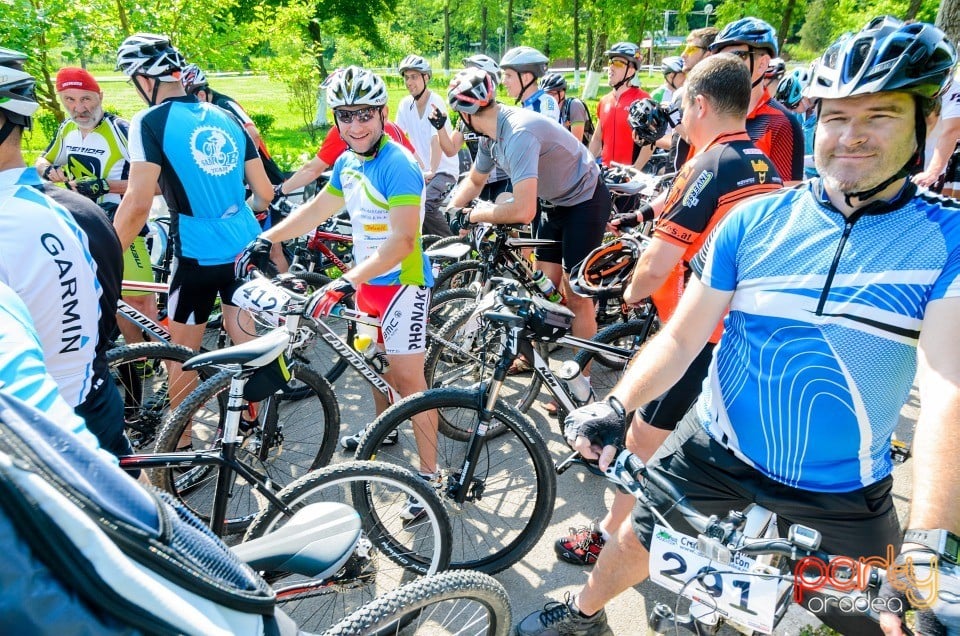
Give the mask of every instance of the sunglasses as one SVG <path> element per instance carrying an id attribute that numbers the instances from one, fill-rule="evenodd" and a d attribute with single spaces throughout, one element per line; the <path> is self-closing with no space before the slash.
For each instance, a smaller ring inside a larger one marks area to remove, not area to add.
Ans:
<path id="1" fill-rule="evenodd" d="M 699 51 L 705 50 L 705 48 L 697 45 L 692 44 L 688 44 L 681 53 L 684 55 L 691 55 Z"/>
<path id="2" fill-rule="evenodd" d="M 335 110 L 335 116 L 340 123 L 347 124 L 352 123 L 355 119 L 360 123 L 366 123 L 372 120 L 375 114 L 379 111 L 379 107 L 374 107 L 370 106 L 357 110 Z"/>
<path id="3" fill-rule="evenodd" d="M 734 55 L 740 59 L 744 61 L 748 60 L 754 54 L 753 50 L 748 50 L 744 51 L 740 50 L 732 50 L 730 51 L 723 51 Z"/>
<path id="4" fill-rule="evenodd" d="M 620 59 L 616 58 L 609 61 L 609 66 L 613 68 L 624 68 L 628 66 L 626 62 Z"/>

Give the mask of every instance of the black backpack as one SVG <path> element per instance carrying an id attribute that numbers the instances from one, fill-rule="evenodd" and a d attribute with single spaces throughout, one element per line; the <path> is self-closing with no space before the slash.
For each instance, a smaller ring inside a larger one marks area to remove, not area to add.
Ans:
<path id="1" fill-rule="evenodd" d="M 569 130 L 568 125 L 571 105 L 574 100 L 582 104 L 586 113 L 586 120 L 584 124 L 584 131 L 582 143 L 588 147 L 595 129 L 589 109 L 586 104 L 577 98 L 569 97 L 564 100 L 564 102 L 561 113 L 561 120 Z"/>

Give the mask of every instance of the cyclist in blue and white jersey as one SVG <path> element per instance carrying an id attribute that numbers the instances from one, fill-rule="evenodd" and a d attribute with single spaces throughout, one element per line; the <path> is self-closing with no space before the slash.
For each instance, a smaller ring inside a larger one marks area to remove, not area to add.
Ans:
<path id="1" fill-rule="evenodd" d="M 252 140 L 237 120 L 227 112 L 186 93 L 178 77 L 184 60 L 165 35 L 137 34 L 126 39 L 118 48 L 118 68 L 129 77 L 148 108 L 133 117 L 129 131 L 131 166 L 127 191 L 113 221 L 122 245 L 130 244 L 146 220 L 158 182 L 169 208 L 175 260 L 171 273 L 168 306 L 171 340 L 195 350 L 199 349 L 205 327 L 219 293 L 223 315 L 223 324 L 234 343 L 249 341 L 254 333 L 252 319 L 234 305 L 231 298 L 238 285 L 233 274 L 233 261 L 243 248 L 261 230 L 252 210 L 266 210 L 274 193 Z M 170 364 L 170 405 L 175 407 L 195 379 L 196 373 L 184 374 L 179 365 Z M 254 192 L 250 204 L 245 201 L 245 180 Z"/>
<path id="2" fill-rule="evenodd" d="M 386 95 L 384 82 L 372 72 L 352 66 L 341 72 L 327 88 L 327 100 L 334 112 L 336 125 L 351 150 L 335 160 L 330 181 L 314 199 L 291 214 L 285 221 L 263 233 L 238 259 L 236 275 L 241 276 L 252 266 L 262 269 L 272 243 L 304 234 L 345 207 L 351 216 L 355 267 L 312 295 L 306 311 L 315 317 L 325 316 L 346 296 L 356 293 L 356 308 L 379 318 L 383 326 L 379 335 L 390 366 L 385 376 L 403 397 L 425 390 L 424 361 L 426 346 L 426 317 L 433 280 L 430 264 L 421 247 L 420 230 L 424 214 L 424 179 L 414 156 L 384 134 Z M 414 418 L 416 439 L 420 452 L 420 474 L 432 480 L 437 474 L 436 451 L 437 428 L 435 412 Z M 344 448 L 356 449 L 358 435 L 342 439 Z M 374 391 L 378 413 L 387 406 L 381 393 Z"/>
<path id="3" fill-rule="evenodd" d="M 808 96 L 821 101 L 814 153 L 820 177 L 795 188 L 752 199 L 732 210 L 691 264 L 694 274 L 673 318 L 641 352 L 606 400 L 574 411 L 566 422 L 565 435 L 578 450 L 608 466 L 623 435 L 624 414 L 669 388 L 703 346 L 720 317 L 729 310 L 700 399 L 653 458 L 651 470 L 664 471 L 681 486 L 691 504 L 704 513 L 722 515 L 757 501 L 778 515 L 782 531 L 793 522 L 820 530 L 825 553 L 886 559 L 889 548 L 900 553 L 887 575 L 895 579 L 911 563 L 933 566 L 945 552 L 933 537 L 960 533 L 960 473 L 956 467 L 960 449 L 960 343 L 955 335 L 960 313 L 960 203 L 917 188 L 909 179 L 924 153 L 925 117 L 945 86 L 957 55 L 943 32 L 931 25 L 878 17 L 857 34 L 846 34 L 827 49 L 811 80 Z M 647 577 L 654 519 L 641 505 L 604 547 L 585 587 L 567 603 L 527 617 L 521 634 L 601 634 L 605 628 L 604 603 Z M 915 430 L 911 507 L 906 534 L 902 534 L 892 498 L 890 440 L 916 376 L 922 407 Z M 829 610 L 819 615 L 825 623 L 844 634 L 880 633 L 876 623 L 823 602 Z M 887 634 L 900 634 L 898 617 L 885 612 L 880 619 Z M 881 600 L 897 592 L 889 586 L 881 591 Z M 693 531 L 680 519 L 677 528 L 688 534 Z"/>
<path id="4" fill-rule="evenodd" d="M 538 81 L 546 73 L 548 58 L 539 51 L 528 46 L 520 46 L 509 50 L 503 55 L 500 64 L 502 83 L 508 95 L 515 99 L 517 105 L 559 122 L 560 118 L 560 109 L 555 98 L 539 87 Z"/>

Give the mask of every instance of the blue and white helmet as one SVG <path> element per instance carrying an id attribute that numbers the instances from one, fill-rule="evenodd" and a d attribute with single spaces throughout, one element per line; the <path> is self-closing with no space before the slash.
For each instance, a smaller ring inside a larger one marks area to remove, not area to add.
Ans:
<path id="1" fill-rule="evenodd" d="M 31 118 L 39 106 L 35 93 L 35 78 L 21 69 L 23 62 L 27 59 L 27 55 L 11 49 L 0 48 L 0 110 L 4 110 L 4 115 L 9 122 L 18 126 L 29 127 L 31 123 Z"/>
<path id="2" fill-rule="evenodd" d="M 386 106 L 388 99 L 386 86 L 380 77 L 370 71 L 354 66 L 350 66 L 330 76 L 334 79 L 327 79 L 327 100 L 330 107 L 334 109 L 345 106 Z"/>

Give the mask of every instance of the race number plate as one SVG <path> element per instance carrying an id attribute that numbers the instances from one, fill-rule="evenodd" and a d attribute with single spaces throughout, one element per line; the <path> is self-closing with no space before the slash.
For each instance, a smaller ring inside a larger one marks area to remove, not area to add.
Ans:
<path id="1" fill-rule="evenodd" d="M 761 565 L 749 557 L 735 555 L 731 564 L 722 564 L 707 557 L 697 549 L 697 539 L 656 524 L 650 548 L 650 575 L 653 582 L 675 593 L 680 594 L 705 606 L 700 614 L 713 610 L 725 619 L 768 634 L 772 632 L 778 596 L 778 579 L 767 575 L 775 573 L 769 566 Z M 690 580 L 702 575 L 699 581 Z"/>
<path id="2" fill-rule="evenodd" d="M 257 277 L 243 284 L 235 291 L 232 299 L 233 303 L 242 309 L 260 314 L 261 319 L 267 320 L 271 325 L 275 326 L 279 325 L 279 313 L 290 298 L 289 294 L 281 288 L 271 283 L 267 278 Z"/>

